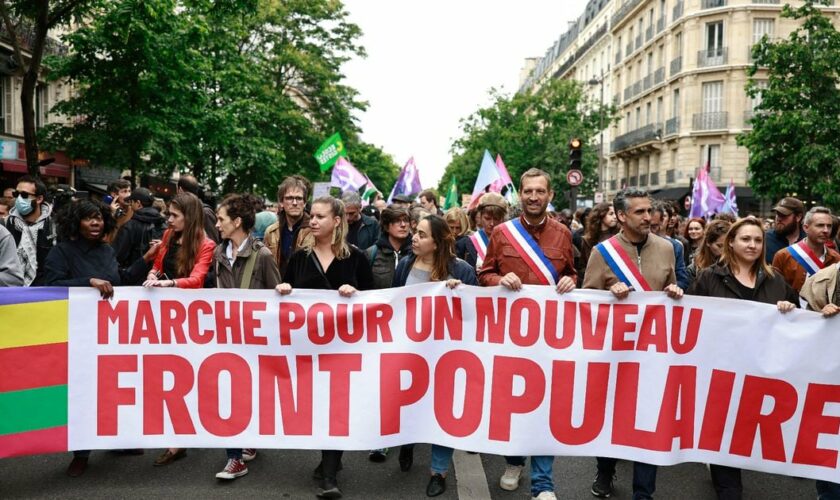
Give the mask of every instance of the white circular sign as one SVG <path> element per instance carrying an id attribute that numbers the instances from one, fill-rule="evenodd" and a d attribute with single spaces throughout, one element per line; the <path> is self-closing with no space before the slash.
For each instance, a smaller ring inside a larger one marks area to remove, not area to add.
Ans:
<path id="1" fill-rule="evenodd" d="M 581 171 L 576 169 L 572 169 L 567 172 L 566 179 L 570 186 L 578 186 L 582 183 L 583 179 L 583 175 Z"/>

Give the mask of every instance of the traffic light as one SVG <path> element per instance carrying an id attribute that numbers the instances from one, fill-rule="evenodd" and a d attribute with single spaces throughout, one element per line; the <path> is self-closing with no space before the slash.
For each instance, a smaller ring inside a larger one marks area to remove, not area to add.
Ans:
<path id="1" fill-rule="evenodd" d="M 575 137 L 569 141 L 569 170 L 582 170 L 582 143 L 580 139 Z"/>

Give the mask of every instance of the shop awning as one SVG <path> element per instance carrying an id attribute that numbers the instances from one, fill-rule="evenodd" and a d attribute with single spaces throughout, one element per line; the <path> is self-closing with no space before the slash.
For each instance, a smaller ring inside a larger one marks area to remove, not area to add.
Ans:
<path id="1" fill-rule="evenodd" d="M 65 178 L 70 178 L 70 167 L 66 165 L 55 164 L 51 164 L 47 166 L 40 167 L 40 174 L 46 176 L 51 176 Z M 17 160 L 1 160 L 0 164 L 2 164 L 3 170 L 7 172 L 22 173 L 24 174 L 28 172 L 27 164 L 25 161 Z"/>

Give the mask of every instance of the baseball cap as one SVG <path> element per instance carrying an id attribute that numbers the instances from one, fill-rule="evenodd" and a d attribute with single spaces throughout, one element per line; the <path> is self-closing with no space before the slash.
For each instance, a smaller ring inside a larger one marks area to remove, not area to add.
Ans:
<path id="1" fill-rule="evenodd" d="M 131 194 L 128 198 L 129 201 L 140 201 L 142 204 L 147 205 L 153 203 L 154 198 L 150 190 L 145 188 L 139 187 L 133 190 Z"/>
<path id="2" fill-rule="evenodd" d="M 790 215 L 792 213 L 802 214 L 805 211 L 803 202 L 794 197 L 785 197 L 773 208 L 773 212 L 777 212 L 784 216 Z"/>

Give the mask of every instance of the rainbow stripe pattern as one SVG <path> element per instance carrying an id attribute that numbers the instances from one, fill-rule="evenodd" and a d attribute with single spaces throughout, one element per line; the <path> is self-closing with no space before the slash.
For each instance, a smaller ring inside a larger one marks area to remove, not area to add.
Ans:
<path id="1" fill-rule="evenodd" d="M 0 290 L 0 458 L 24 455 L 67 451 L 68 393 L 68 288 L 8 288 Z"/>

